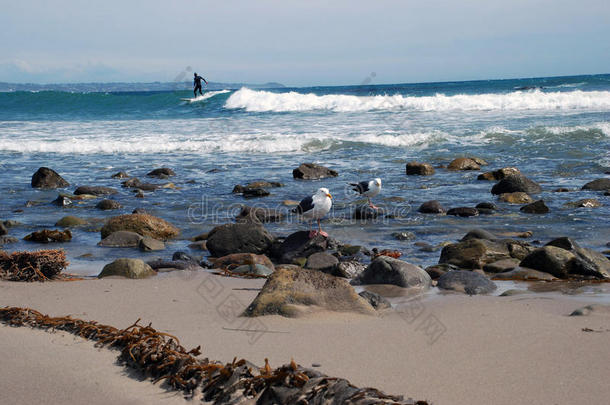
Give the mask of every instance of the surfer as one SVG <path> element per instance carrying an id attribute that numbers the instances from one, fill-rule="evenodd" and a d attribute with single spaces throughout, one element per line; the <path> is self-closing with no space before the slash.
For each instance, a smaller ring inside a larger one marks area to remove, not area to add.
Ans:
<path id="1" fill-rule="evenodd" d="M 194 75 L 194 96 L 196 97 L 197 90 L 199 90 L 200 95 L 202 95 L 202 87 L 201 80 L 203 80 L 207 86 L 208 82 L 204 78 L 200 76 L 195 72 Z"/>

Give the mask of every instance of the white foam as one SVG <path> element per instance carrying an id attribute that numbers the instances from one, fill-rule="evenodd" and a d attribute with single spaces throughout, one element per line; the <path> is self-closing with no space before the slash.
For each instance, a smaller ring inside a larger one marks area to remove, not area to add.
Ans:
<path id="1" fill-rule="evenodd" d="M 577 131 L 583 131 L 598 130 L 602 132 L 605 136 L 610 137 L 610 122 L 599 122 L 588 125 L 572 126 L 561 126 L 545 127 L 544 129 L 549 132 L 553 134 L 559 135 L 571 133 Z"/>
<path id="2" fill-rule="evenodd" d="M 570 92 L 519 91 L 503 94 L 454 95 L 448 96 L 441 94 L 417 97 L 398 95 L 361 96 L 347 95 L 317 95 L 312 93 L 304 94 L 296 92 L 278 93 L 266 91 L 257 91 L 246 88 L 242 88 L 230 96 L 225 103 L 225 109 L 242 109 L 253 112 L 285 112 L 326 110 L 338 112 L 357 112 L 379 110 L 440 111 L 482 111 L 505 110 L 572 110 L 577 109 L 610 110 L 610 91 L 594 91 L 586 92 L 578 90 Z"/>
<path id="3" fill-rule="evenodd" d="M 192 103 L 200 102 L 206 100 L 220 94 L 230 93 L 230 90 L 224 89 L 225 90 L 214 91 L 210 91 L 206 92 L 202 95 L 200 95 L 194 98 L 187 99 L 183 99 L 183 101 L 187 102 Z"/>

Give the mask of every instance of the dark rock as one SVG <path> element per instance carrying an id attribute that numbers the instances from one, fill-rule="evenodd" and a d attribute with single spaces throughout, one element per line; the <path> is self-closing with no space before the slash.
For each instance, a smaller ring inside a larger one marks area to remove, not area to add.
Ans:
<path id="1" fill-rule="evenodd" d="M 56 222 L 55 226 L 66 228 L 69 227 L 73 227 L 80 226 L 88 224 L 86 220 L 79 218 L 75 216 L 65 216 L 60 219 L 60 220 Z"/>
<path id="2" fill-rule="evenodd" d="M 320 179 L 330 177 L 337 177 L 339 173 L 334 170 L 312 163 L 303 163 L 297 168 L 293 170 L 293 176 L 295 179 L 312 180 Z"/>
<path id="3" fill-rule="evenodd" d="M 169 260 L 157 259 L 147 262 L 147 263 L 151 268 L 159 272 L 168 272 L 177 270 L 184 271 L 199 271 L 204 269 L 196 262 L 191 261 L 173 260 Z"/>
<path id="4" fill-rule="evenodd" d="M 271 261 L 267 256 L 248 253 L 235 253 L 215 259 L 210 259 L 213 264 L 213 268 L 229 269 L 230 270 L 243 265 L 261 265 L 273 270 L 275 267 Z"/>
<path id="5" fill-rule="evenodd" d="M 153 251 L 164 250 L 165 246 L 164 242 L 155 239 L 148 236 L 144 236 L 146 237 L 141 238 L 139 242 L 138 246 L 141 251 Z"/>
<path id="6" fill-rule="evenodd" d="M 602 204 L 599 200 L 590 198 L 591 199 L 583 199 L 573 202 L 569 202 L 565 204 L 566 207 L 581 208 L 598 208 L 602 206 Z"/>
<path id="7" fill-rule="evenodd" d="M 520 266 L 529 268 L 541 271 L 563 279 L 567 278 L 572 271 L 577 257 L 571 252 L 561 248 L 553 246 L 544 246 L 544 247 L 536 249 L 521 261 Z"/>
<path id="8" fill-rule="evenodd" d="M 98 195 L 110 195 L 119 193 L 116 189 L 110 187 L 96 186 L 79 186 L 74 192 L 75 195 L 81 195 L 83 194 L 100 196 Z"/>
<path id="9" fill-rule="evenodd" d="M 227 224 L 218 226 L 208 233 L 207 247 L 211 254 L 216 257 L 220 257 L 235 253 L 248 253 L 261 254 L 267 252 L 271 246 L 273 238 L 260 224 L 237 223 L 235 224 Z"/>
<path id="10" fill-rule="evenodd" d="M 107 199 L 105 199 L 101 201 L 96 205 L 96 208 L 103 210 L 109 210 L 118 209 L 122 208 L 122 206 L 118 201 Z"/>
<path id="11" fill-rule="evenodd" d="M 510 239 L 487 240 L 483 239 L 469 239 L 456 243 L 447 245 L 443 248 L 439 259 L 439 263 L 447 263 L 452 264 L 462 269 L 482 269 L 485 264 L 492 263 L 504 259 L 513 258 L 521 260 L 535 249 L 525 242 L 517 241 Z"/>
<path id="12" fill-rule="evenodd" d="M 411 232 L 395 232 L 391 234 L 392 237 L 397 240 L 404 241 L 412 240 L 416 238 L 415 234 Z"/>
<path id="13" fill-rule="evenodd" d="M 377 310 L 381 310 L 391 308 L 391 304 L 388 300 L 377 293 L 365 290 L 358 294 L 367 301 L 371 306 Z"/>
<path id="14" fill-rule="evenodd" d="M 242 210 L 236 218 L 236 222 L 261 222 L 259 223 L 277 222 L 281 221 L 285 215 L 283 211 L 268 208 L 258 207 L 242 206 Z"/>
<path id="15" fill-rule="evenodd" d="M 417 162 L 413 161 L 406 164 L 406 175 L 433 175 L 435 172 L 434 168 L 430 164 Z"/>
<path id="16" fill-rule="evenodd" d="M 141 183 L 141 182 L 137 184 L 139 185 L 133 187 L 134 189 L 142 191 L 147 191 L 151 192 L 163 187 L 165 187 L 164 186 L 159 184 L 145 183 Z M 170 185 L 173 183 L 167 183 L 165 186 Z"/>
<path id="17" fill-rule="evenodd" d="M 465 241 L 471 239 L 481 239 L 490 240 L 492 241 L 498 239 L 498 237 L 490 232 L 485 230 L 476 228 L 477 229 L 472 229 L 467 232 L 465 236 L 461 239 L 461 241 Z"/>
<path id="18" fill-rule="evenodd" d="M 449 271 L 458 270 L 460 269 L 456 266 L 446 263 L 441 263 L 443 264 L 431 265 L 433 266 L 428 266 L 425 270 L 431 278 L 433 280 L 437 280 L 441 276 Z"/>
<path id="19" fill-rule="evenodd" d="M 182 251 L 177 251 L 173 253 L 172 257 L 172 261 L 181 261 L 197 263 L 199 261 L 187 253 Z"/>
<path id="20" fill-rule="evenodd" d="M 181 232 L 175 226 L 160 218 L 151 215 L 143 214 L 127 214 L 110 218 L 102 228 L 101 233 L 102 239 L 110 234 L 117 231 L 124 230 L 135 232 L 143 236 L 149 236 L 159 240 L 167 240 L 175 237 Z"/>
<path id="21" fill-rule="evenodd" d="M 464 217 L 478 216 L 479 214 L 478 210 L 476 208 L 466 207 L 458 207 L 456 208 L 452 208 L 447 211 L 447 215 L 450 215 Z"/>
<path id="22" fill-rule="evenodd" d="M 521 174 L 519 175 L 510 175 L 501 180 L 491 188 L 491 194 L 497 195 L 507 193 L 519 192 L 523 192 L 529 194 L 536 194 L 542 191 L 541 187 L 536 183 L 525 176 Z"/>
<path id="23" fill-rule="evenodd" d="M 497 210 L 498 208 L 494 203 L 490 202 L 484 202 L 477 204 L 476 207 L 474 207 L 480 210 L 482 209 L 493 210 Z"/>
<path id="24" fill-rule="evenodd" d="M 232 193 L 239 194 L 243 193 L 245 187 L 241 185 L 235 185 L 232 191 Z"/>
<path id="25" fill-rule="evenodd" d="M 401 260 L 396 259 L 386 256 L 379 256 L 371 262 L 367 269 L 359 276 L 357 281 L 361 284 L 389 284 L 396 285 L 400 287 L 409 288 L 413 287 L 419 289 L 426 290 L 430 287 L 431 281 L 430 277 L 424 270 L 419 267 Z"/>
<path id="26" fill-rule="evenodd" d="M 319 270 L 331 274 L 339 263 L 338 259 L 334 256 L 330 254 L 323 252 L 318 252 L 309 256 L 306 263 L 305 267 L 314 270 Z"/>
<path id="27" fill-rule="evenodd" d="M 117 231 L 110 234 L 103 239 L 99 243 L 98 241 L 98 246 L 107 247 L 119 247 L 123 248 L 132 247 L 138 247 L 139 243 L 142 238 L 142 236 L 137 233 L 129 231 Z"/>
<path id="28" fill-rule="evenodd" d="M 106 265 L 98 276 L 98 278 L 101 278 L 109 276 L 119 276 L 134 279 L 140 279 L 149 277 L 155 275 L 156 273 L 151 267 L 139 259 L 125 258 L 120 258 Z"/>
<path id="29" fill-rule="evenodd" d="M 608 178 L 600 178 L 587 183 L 582 187 L 583 190 L 602 191 L 610 190 L 610 179 Z"/>
<path id="30" fill-rule="evenodd" d="M 519 266 L 520 260 L 512 258 L 506 258 L 508 259 L 503 259 L 495 262 L 486 264 L 483 266 L 483 270 L 488 273 L 501 273 L 509 271 Z"/>
<path id="31" fill-rule="evenodd" d="M 0 223 L 0 236 L 3 236 L 8 234 L 8 230 L 6 228 L 3 223 Z"/>
<path id="32" fill-rule="evenodd" d="M 438 280 L 437 287 L 441 289 L 463 292 L 469 295 L 488 294 L 496 290 L 497 288 L 496 284 L 480 273 L 469 271 L 451 271 L 442 275 Z"/>
<path id="33" fill-rule="evenodd" d="M 277 254 L 278 258 L 281 263 L 292 263 L 295 258 L 302 257 L 307 257 L 314 253 L 324 251 L 329 248 L 330 243 L 329 239 L 319 234 L 309 239 L 309 232 L 305 231 L 298 231 L 288 236 L 280 245 Z"/>
<path id="34" fill-rule="evenodd" d="M 557 280 L 557 278 L 547 273 L 536 270 L 518 266 L 511 270 L 499 273 L 493 275 L 492 279 L 497 280 L 505 280 L 528 281 L 553 281 Z"/>
<path id="35" fill-rule="evenodd" d="M 132 214 L 143 214 L 150 215 L 150 214 L 147 209 L 141 208 L 137 208 L 132 211 Z"/>
<path id="36" fill-rule="evenodd" d="M 319 271 L 295 268 L 291 266 L 278 266 L 275 271 L 268 278 L 262 289 L 252 303 L 244 311 L 245 316 L 279 315 L 293 317 L 309 312 L 314 308 L 333 311 L 348 311 L 374 315 L 375 310 L 368 302 L 357 294 L 353 288 L 345 279 L 329 275 Z"/>
<path id="37" fill-rule="evenodd" d="M 254 181 L 256 182 L 251 182 L 246 185 L 245 188 L 273 188 L 282 187 L 285 185 L 279 182 L 259 181 Z"/>
<path id="38" fill-rule="evenodd" d="M 270 193 L 266 190 L 262 188 L 244 188 L 242 192 L 243 196 L 247 198 L 262 197 L 270 195 Z"/>
<path id="39" fill-rule="evenodd" d="M 355 208 L 352 214 L 352 218 L 361 220 L 374 219 L 379 216 L 384 214 L 384 210 L 380 208 L 376 209 L 372 208 L 367 205 L 360 205 Z"/>
<path id="40" fill-rule="evenodd" d="M 73 204 L 72 200 L 65 196 L 60 195 L 51 203 L 54 205 L 62 207 L 69 206 Z"/>
<path id="41" fill-rule="evenodd" d="M 478 208 L 479 215 L 492 215 L 496 214 L 496 211 L 494 210 L 482 208 Z"/>
<path id="42" fill-rule="evenodd" d="M 538 200 L 530 204 L 524 206 L 520 208 L 520 211 L 527 213 L 536 214 L 544 214 L 549 212 L 550 211 L 548 207 L 544 202 L 543 200 Z"/>
<path id="43" fill-rule="evenodd" d="M 480 180 L 499 181 L 500 180 L 511 175 L 517 175 L 521 174 L 518 168 L 512 167 L 507 167 L 495 171 L 487 172 L 480 174 L 476 179 Z"/>
<path id="44" fill-rule="evenodd" d="M 418 212 L 428 214 L 442 214 L 446 212 L 445 208 L 443 207 L 439 201 L 435 200 L 425 202 L 418 207 Z"/>
<path id="45" fill-rule="evenodd" d="M 68 242 L 72 240 L 72 235 L 69 229 L 62 231 L 56 230 L 42 229 L 44 230 L 34 232 L 25 236 L 23 239 L 27 241 L 41 243 L 64 242 Z"/>
<path id="46" fill-rule="evenodd" d="M 7 220 L 0 222 L 7 228 L 11 228 L 23 225 L 21 222 L 14 220 Z"/>
<path id="47" fill-rule="evenodd" d="M 448 166 L 448 170 L 454 170 L 452 171 L 461 170 L 480 170 L 480 165 L 472 158 L 467 158 L 463 157 L 459 158 L 453 160 Z"/>
<path id="48" fill-rule="evenodd" d="M 171 169 L 169 168 L 157 168 L 146 174 L 149 177 L 166 178 L 171 176 L 175 176 L 175 172 Z"/>
<path id="49" fill-rule="evenodd" d="M 580 247 L 576 242 L 566 237 L 551 240 L 546 246 L 553 246 L 562 248 L 576 255 L 577 260 L 573 263 L 571 273 L 600 278 L 610 278 L 610 260 L 600 253 L 594 250 Z"/>
<path id="50" fill-rule="evenodd" d="M 113 178 L 121 179 L 125 178 L 129 178 L 130 176 L 124 171 L 120 171 L 110 176 Z"/>
<path id="51" fill-rule="evenodd" d="M 51 189 L 68 187 L 70 184 L 58 174 L 58 173 L 51 169 L 46 167 L 41 167 L 33 174 L 31 181 L 31 187 L 36 188 Z"/>
<path id="52" fill-rule="evenodd" d="M 534 201 L 527 193 L 519 192 L 515 192 L 511 193 L 504 193 L 499 195 L 499 200 L 512 204 L 525 204 L 530 203 Z"/>
<path id="53" fill-rule="evenodd" d="M 554 192 L 570 192 L 571 190 L 567 188 L 563 187 L 561 187 L 556 189 L 555 188 Z"/>
<path id="54" fill-rule="evenodd" d="M 138 187 L 142 183 L 138 178 L 134 177 L 122 182 L 122 187 L 127 188 L 134 188 Z"/>

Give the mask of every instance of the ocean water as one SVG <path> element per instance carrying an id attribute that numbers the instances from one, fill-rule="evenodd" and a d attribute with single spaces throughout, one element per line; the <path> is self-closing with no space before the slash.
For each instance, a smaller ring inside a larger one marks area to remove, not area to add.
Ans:
<path id="1" fill-rule="evenodd" d="M 180 99 L 192 97 L 191 92 L 125 92 L 89 93 L 45 91 L 0 93 L 0 167 L 2 171 L 0 219 L 13 219 L 23 224 L 9 231 L 19 239 L 34 230 L 53 226 L 63 215 L 76 215 L 91 220 L 92 226 L 74 229 L 72 242 L 60 245 L 67 250 L 73 272 L 96 275 L 104 264 L 116 257 L 144 255 L 136 250 L 98 248 L 99 228 L 106 218 L 141 207 L 177 225 L 185 238 L 210 230 L 214 225 L 231 221 L 242 204 L 289 210 L 281 201 L 302 199 L 324 185 L 334 196 L 334 209 L 322 225 L 332 236 L 347 243 L 401 250 L 405 259 L 423 267 L 437 262 L 440 250 L 422 249 L 416 241 L 434 246 L 460 238 L 469 228 L 480 227 L 499 233 L 533 231 L 532 241 L 544 243 L 556 236 L 569 236 L 588 247 L 603 251 L 610 240 L 610 198 L 600 193 L 579 190 L 588 181 L 607 176 L 610 169 L 610 75 L 412 84 L 345 86 L 254 90 L 246 88 L 209 92 L 193 102 Z M 541 185 L 544 191 L 535 198 L 543 198 L 552 211 L 544 215 L 521 214 L 519 206 L 498 203 L 490 191 L 494 183 L 475 180 L 479 172 L 451 172 L 439 168 L 434 176 L 405 176 L 405 163 L 415 160 L 441 166 L 460 156 L 478 156 L 490 163 L 482 171 L 514 166 Z M 115 186 L 120 193 L 112 197 L 125 207 L 117 211 L 95 210 L 96 200 L 80 202 L 64 209 L 51 204 L 59 190 L 35 190 L 30 187 L 31 176 L 41 165 L 53 168 L 72 184 L 64 191 L 71 192 L 79 185 Z M 345 183 L 381 177 L 384 190 L 374 201 L 391 213 L 393 217 L 364 222 L 350 220 L 351 211 L 358 200 Z M 141 200 L 110 176 L 121 169 L 143 180 L 147 172 L 158 167 L 171 167 L 178 175 L 169 180 L 177 186 L 148 193 Z M 437 199 L 447 208 L 474 205 L 487 201 L 496 202 L 501 210 L 495 215 L 464 218 L 418 214 L 417 209 L 422 202 Z M 292 170 L 303 162 L 315 162 L 338 170 L 340 177 L 315 181 L 293 181 Z M 235 185 L 261 179 L 284 183 L 285 187 L 270 189 L 271 196 L 247 200 L 230 192 Z M 308 226 L 293 218 L 266 226 L 277 235 L 285 235 Z M 596 198 L 604 204 L 600 209 L 566 208 L 565 203 L 585 198 Z M 166 257 L 188 245 L 186 238 L 171 242 L 166 251 L 146 254 L 151 257 Z M 23 241 L 4 247 L 8 250 L 47 248 Z M 391 234 L 395 232 L 412 232 L 414 240 L 398 241 Z M 557 187 L 568 187 L 573 192 L 553 193 Z"/>

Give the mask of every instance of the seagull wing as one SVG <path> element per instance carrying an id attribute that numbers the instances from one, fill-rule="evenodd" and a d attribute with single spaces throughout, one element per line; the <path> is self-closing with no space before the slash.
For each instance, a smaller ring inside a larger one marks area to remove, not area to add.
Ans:
<path id="1" fill-rule="evenodd" d="M 292 211 L 295 212 L 299 214 L 302 214 L 313 209 L 314 208 L 313 197 L 309 196 L 303 199 L 302 199 L 298 206 Z"/>
<path id="2" fill-rule="evenodd" d="M 353 190 L 358 192 L 358 193 L 362 194 L 368 191 L 369 191 L 369 183 L 371 182 L 365 181 L 361 181 L 363 182 L 355 183 L 349 183 L 352 187 L 353 185 Z"/>

